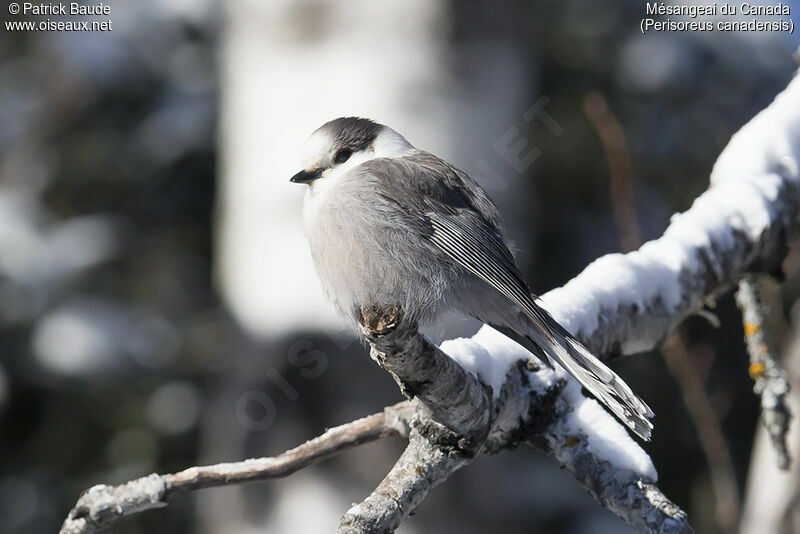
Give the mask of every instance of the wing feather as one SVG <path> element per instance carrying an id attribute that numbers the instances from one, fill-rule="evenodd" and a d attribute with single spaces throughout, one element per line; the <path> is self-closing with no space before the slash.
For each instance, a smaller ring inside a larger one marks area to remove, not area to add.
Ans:
<path id="1" fill-rule="evenodd" d="M 537 306 L 533 300 L 531 292 L 523 280 L 509 250 L 498 235 L 479 220 L 462 212 L 449 215 L 431 212 L 426 214 L 432 223 L 433 232 L 429 239 L 462 267 L 493 287 L 520 307 L 532 319 L 541 324 L 545 332 L 552 338 L 552 333 L 542 309 Z"/>

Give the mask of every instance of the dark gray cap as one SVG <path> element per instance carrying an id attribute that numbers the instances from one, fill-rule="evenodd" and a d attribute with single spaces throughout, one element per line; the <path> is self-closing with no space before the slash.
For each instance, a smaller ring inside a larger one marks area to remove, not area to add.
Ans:
<path id="1" fill-rule="evenodd" d="M 334 149 L 346 148 L 356 152 L 370 147 L 384 126 L 368 119 L 353 117 L 341 117 L 328 122 L 319 128 L 319 130 L 328 134 L 331 138 Z"/>

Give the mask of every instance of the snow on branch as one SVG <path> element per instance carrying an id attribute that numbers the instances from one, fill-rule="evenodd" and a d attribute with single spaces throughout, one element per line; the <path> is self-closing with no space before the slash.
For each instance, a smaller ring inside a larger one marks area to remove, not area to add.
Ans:
<path id="1" fill-rule="evenodd" d="M 342 517 L 339 533 L 393 532 L 433 488 L 481 453 L 497 453 L 524 443 L 544 452 L 574 475 L 600 503 L 642 532 L 691 533 L 686 514 L 666 498 L 656 486 L 657 474 L 649 456 L 595 400 L 584 397 L 578 384 L 560 369 L 538 368 L 523 348 L 486 326 L 470 339 L 454 339 L 437 348 L 418 333 L 417 326 L 403 321 L 402 310 L 362 309 L 361 324 L 375 360 L 394 377 L 402 392 L 414 400 L 333 430 L 278 457 L 190 469 L 174 475 L 153 475 L 117 487 L 96 486 L 84 494 L 63 525 L 61 534 L 82 534 L 100 530 L 119 517 L 165 504 L 171 495 L 204 487 L 282 476 L 344 449 L 388 435 L 408 435 L 409 446 L 375 491 Z M 545 294 L 540 300 L 553 316 L 603 359 L 650 349 L 689 314 L 695 313 L 749 273 L 777 274 L 787 246 L 787 240 L 800 215 L 800 80 L 797 76 L 772 104 L 735 134 L 713 168 L 710 188 L 684 213 L 675 215 L 663 236 L 628 254 L 611 254 L 598 259 L 565 286 Z"/>

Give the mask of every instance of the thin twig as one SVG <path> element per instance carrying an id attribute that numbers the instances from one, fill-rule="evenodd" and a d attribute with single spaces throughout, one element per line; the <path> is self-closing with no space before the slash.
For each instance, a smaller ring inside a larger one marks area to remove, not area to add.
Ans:
<path id="1" fill-rule="evenodd" d="M 765 320 L 768 310 L 761 297 L 761 278 L 755 275 L 746 277 L 740 282 L 736 297 L 736 301 L 742 312 L 746 345 L 750 359 L 749 373 L 754 382 L 754 392 L 761 397 L 762 422 L 767 430 L 777 455 L 778 467 L 782 470 L 788 470 L 790 463 L 790 456 L 787 448 L 786 437 L 791 417 L 791 413 L 785 401 L 790 386 L 785 372 L 781 367 L 768 339 L 765 330 Z"/>
<path id="2" fill-rule="evenodd" d="M 614 219 L 620 241 L 620 247 L 623 252 L 635 251 L 642 243 L 641 232 L 637 221 L 633 191 L 632 168 L 623 128 L 609 109 L 606 99 L 598 93 L 588 93 L 583 100 L 584 112 L 591 122 L 602 142 L 609 167 L 610 179 L 610 189 Z"/>
<path id="3" fill-rule="evenodd" d="M 729 446 L 725 438 L 720 419 L 705 391 L 703 383 L 690 356 L 686 341 L 686 337 L 681 327 L 668 336 L 661 350 L 669 370 L 680 390 L 684 404 L 696 430 L 700 446 L 706 459 L 713 489 L 716 500 L 715 517 L 720 528 L 727 532 L 733 529 L 738 522 L 740 494 L 735 475 L 735 470 Z"/>
<path id="4" fill-rule="evenodd" d="M 276 478 L 288 476 L 298 470 L 350 448 L 386 437 L 403 435 L 407 434 L 407 421 L 411 411 L 410 402 L 403 402 L 376 414 L 330 429 L 323 434 L 275 457 L 253 459 L 237 462 L 195 467 L 177 473 L 162 475 L 154 474 L 117 486 L 97 485 L 84 492 L 62 526 L 60 534 L 90 534 L 103 529 L 122 517 L 150 509 L 166 506 L 168 500 L 174 496 L 209 487 Z"/>

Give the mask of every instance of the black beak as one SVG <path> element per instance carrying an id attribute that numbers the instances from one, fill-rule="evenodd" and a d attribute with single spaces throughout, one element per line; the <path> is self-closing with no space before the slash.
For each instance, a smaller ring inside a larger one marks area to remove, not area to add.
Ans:
<path id="1" fill-rule="evenodd" d="M 320 169 L 316 169 L 311 171 L 302 171 L 294 175 L 290 180 L 291 182 L 296 183 L 309 183 L 317 179 L 321 176 L 322 171 Z"/>

